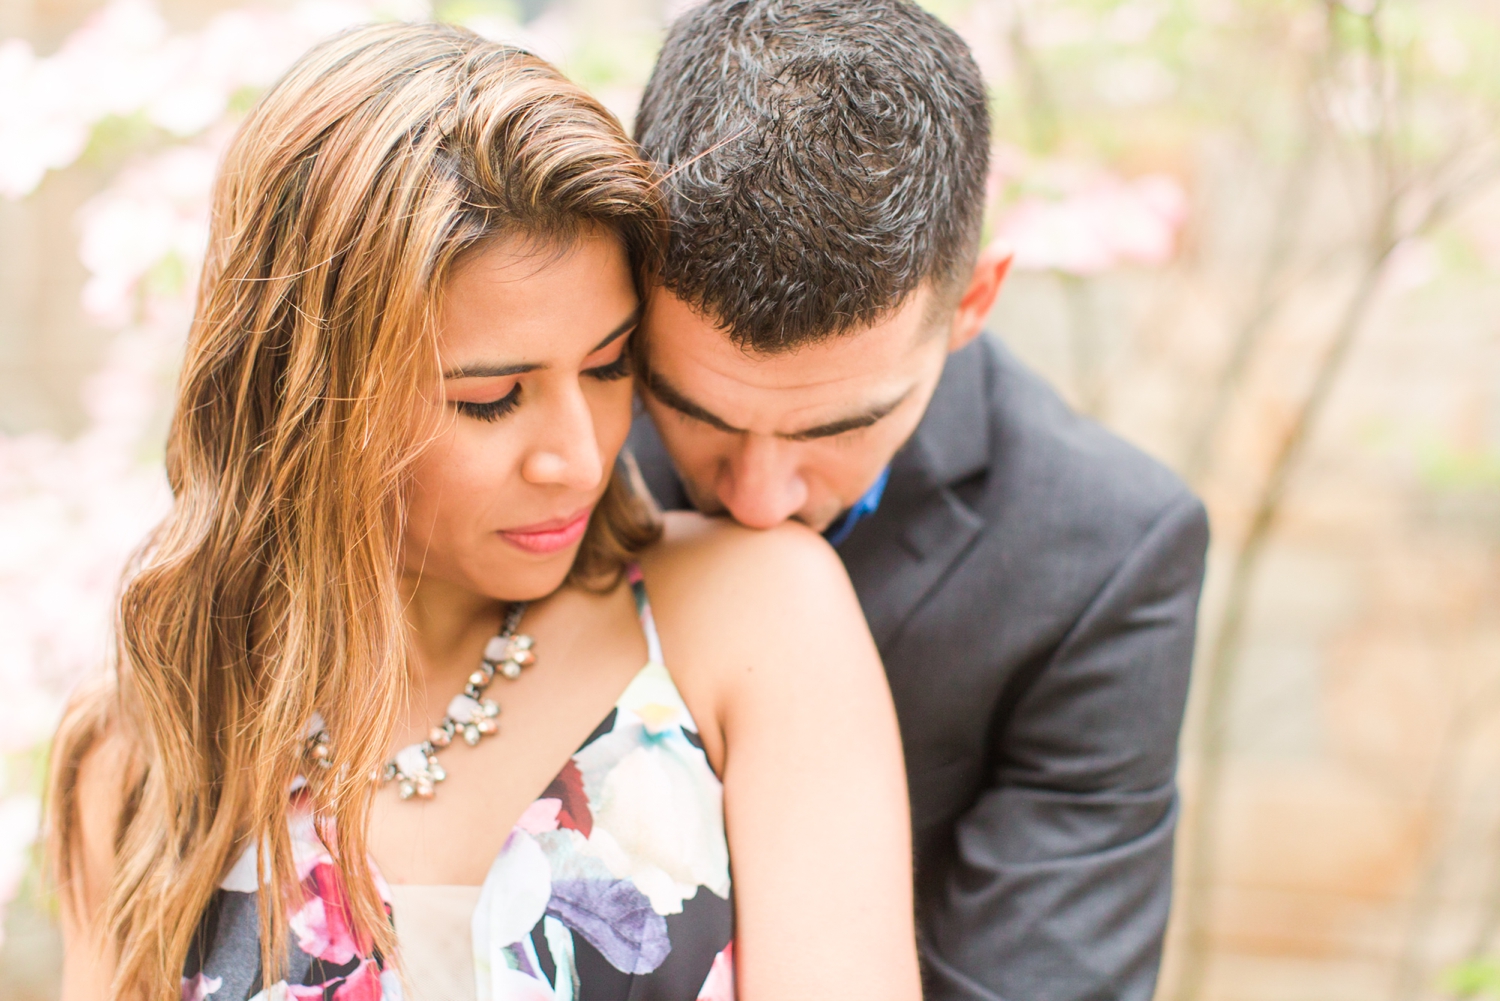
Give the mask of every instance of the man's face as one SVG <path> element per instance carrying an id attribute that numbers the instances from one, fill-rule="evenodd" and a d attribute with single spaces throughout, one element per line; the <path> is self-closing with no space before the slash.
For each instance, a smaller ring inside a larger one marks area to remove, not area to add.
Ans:
<path id="1" fill-rule="evenodd" d="M 917 426 L 933 394 L 952 343 L 947 324 L 935 330 L 928 312 L 933 290 L 925 283 L 893 312 L 874 325 L 783 354 L 750 354 L 735 346 L 722 329 L 661 287 L 650 295 L 641 325 L 648 365 L 640 392 L 695 506 L 705 514 L 727 513 L 744 525 L 763 529 L 793 517 L 820 532 L 867 491 Z"/>

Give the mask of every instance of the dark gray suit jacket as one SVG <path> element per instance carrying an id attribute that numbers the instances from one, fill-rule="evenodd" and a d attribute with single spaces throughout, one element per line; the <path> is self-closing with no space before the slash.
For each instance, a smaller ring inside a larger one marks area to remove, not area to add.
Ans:
<path id="1" fill-rule="evenodd" d="M 1147 1001 L 1153 993 L 1169 906 L 1176 797 L 1174 773 L 1208 533 L 1204 508 L 1171 472 L 1092 422 L 1073 414 L 1051 389 L 990 337 L 949 358 L 931 406 L 912 438 L 896 456 L 882 505 L 839 547 L 884 660 L 899 716 L 911 789 L 919 915 L 928 998 L 946 1001 Z M 639 418 L 630 440 L 648 484 L 666 508 L 686 506 L 680 487 L 650 420 Z"/>

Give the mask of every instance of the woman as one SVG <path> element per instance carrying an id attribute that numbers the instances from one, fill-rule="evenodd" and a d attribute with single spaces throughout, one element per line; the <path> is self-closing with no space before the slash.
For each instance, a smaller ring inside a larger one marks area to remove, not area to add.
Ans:
<path id="1" fill-rule="evenodd" d="M 609 113 L 537 58 L 442 25 L 387 25 L 354 31 L 311 52 L 261 101 L 231 146 L 216 190 L 211 239 L 167 454 L 175 504 L 122 592 L 117 675 L 75 700 L 55 745 L 50 827 L 66 937 L 65 998 L 666 998 L 918 998 L 903 778 L 894 717 L 876 654 L 840 564 L 820 539 L 794 527 L 758 534 L 694 518 L 657 525 L 613 470 L 631 418 L 630 338 L 663 225 L 651 175 Z"/>

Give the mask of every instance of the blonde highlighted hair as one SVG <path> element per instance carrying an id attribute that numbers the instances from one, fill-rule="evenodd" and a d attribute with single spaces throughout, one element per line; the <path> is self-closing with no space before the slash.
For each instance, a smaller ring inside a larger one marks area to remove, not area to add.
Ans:
<path id="1" fill-rule="evenodd" d="M 117 952 L 116 996 L 173 997 L 198 923 L 226 869 L 251 843 L 260 846 L 261 941 L 264 982 L 273 983 L 285 959 L 287 895 L 296 884 L 288 830 L 288 791 L 300 770 L 304 731 L 315 709 L 326 720 L 340 763 L 311 788 L 315 813 L 340 868 L 360 937 L 389 956 L 395 942 L 366 861 L 372 774 L 383 761 L 406 693 L 408 643 L 397 583 L 405 482 L 425 437 L 415 418 L 420 397 L 438 384 L 435 338 L 436 293 L 463 254 L 501 233 L 566 241 L 595 226 L 617 233 L 643 280 L 657 263 L 664 220 L 650 169 L 608 110 L 538 57 L 443 24 L 389 24 L 351 31 L 306 54 L 252 111 L 228 150 L 215 191 L 210 241 L 167 449 L 174 508 L 144 548 L 119 601 L 116 677 L 76 697 L 54 743 L 49 805 L 53 868 L 61 888 L 74 894 L 82 872 L 77 782 L 81 761 L 106 732 L 120 735 L 131 749 L 102 928 Z M 656 525 L 617 476 L 590 524 L 573 579 L 611 585 L 629 553 L 655 538 Z"/>

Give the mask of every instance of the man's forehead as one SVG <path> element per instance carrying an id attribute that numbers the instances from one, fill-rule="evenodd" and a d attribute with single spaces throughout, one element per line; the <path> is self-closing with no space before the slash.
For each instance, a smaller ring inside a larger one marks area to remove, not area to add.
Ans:
<path id="1" fill-rule="evenodd" d="M 647 388 L 657 399 L 684 414 L 722 430 L 745 431 L 804 440 L 830 436 L 875 422 L 907 400 L 929 366 L 917 351 L 931 341 L 916 334 L 925 302 L 908 303 L 916 314 L 896 318 L 895 322 L 774 354 L 750 352 L 733 343 L 727 333 L 713 321 L 676 298 L 654 298 L 644 322 Z"/>
<path id="2" fill-rule="evenodd" d="M 706 369 L 748 385 L 767 389 L 812 390 L 891 376 L 928 342 L 925 329 L 929 291 L 926 286 L 909 296 L 895 310 L 872 325 L 777 352 L 758 352 L 739 346 L 721 321 L 661 288 L 654 289 L 648 298 L 643 326 L 649 358 L 664 370 L 685 367 Z"/>

